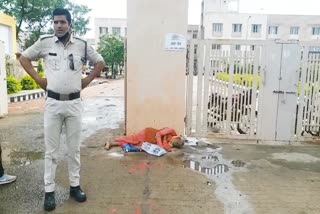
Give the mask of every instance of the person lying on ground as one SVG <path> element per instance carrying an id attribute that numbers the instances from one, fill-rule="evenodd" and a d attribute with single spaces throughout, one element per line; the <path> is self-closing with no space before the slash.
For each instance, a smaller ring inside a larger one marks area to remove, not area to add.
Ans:
<path id="1" fill-rule="evenodd" d="M 116 146 L 120 146 L 121 147 L 125 144 L 131 144 L 136 146 L 140 146 L 144 142 L 148 142 L 160 146 L 166 150 L 167 151 L 171 151 L 171 148 L 175 147 L 176 148 L 181 148 L 184 144 L 184 140 L 182 136 L 177 134 L 174 129 L 170 128 L 154 129 L 156 128 L 146 128 L 139 132 L 139 133 L 128 136 L 125 136 L 115 139 L 115 142 L 107 142 L 105 145 L 105 149 L 108 150 L 112 147 Z"/>

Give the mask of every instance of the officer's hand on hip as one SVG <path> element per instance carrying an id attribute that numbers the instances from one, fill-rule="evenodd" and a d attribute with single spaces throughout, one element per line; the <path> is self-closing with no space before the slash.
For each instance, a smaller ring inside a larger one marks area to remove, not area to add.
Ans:
<path id="1" fill-rule="evenodd" d="M 87 87 L 91 81 L 90 80 L 88 77 L 89 76 L 86 77 L 81 80 L 82 88 L 83 89 Z"/>
<path id="2" fill-rule="evenodd" d="M 45 78 L 39 78 L 37 81 L 40 87 L 44 90 L 46 90 L 47 86 L 47 79 Z"/>

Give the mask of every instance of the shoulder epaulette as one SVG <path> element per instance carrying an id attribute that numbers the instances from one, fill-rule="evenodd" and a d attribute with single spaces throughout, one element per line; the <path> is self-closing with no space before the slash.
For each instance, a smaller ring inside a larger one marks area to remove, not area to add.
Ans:
<path id="1" fill-rule="evenodd" d="M 55 35 L 45 35 L 41 37 L 40 36 L 40 40 L 43 40 L 49 38 L 51 38 Z"/>
<path id="2" fill-rule="evenodd" d="M 85 43 L 87 43 L 87 41 L 81 38 L 77 37 L 72 37 L 74 38 L 84 42 Z"/>
<path id="3" fill-rule="evenodd" d="M 85 46 L 85 48 L 84 52 L 85 58 L 83 59 L 83 63 L 86 64 L 87 62 L 87 41 L 81 38 L 77 37 L 73 37 L 73 38 L 81 41 L 84 42 Z"/>

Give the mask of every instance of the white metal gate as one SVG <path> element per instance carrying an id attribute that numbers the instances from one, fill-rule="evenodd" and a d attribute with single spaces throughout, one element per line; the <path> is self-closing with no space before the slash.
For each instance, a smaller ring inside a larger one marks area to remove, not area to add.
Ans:
<path id="1" fill-rule="evenodd" d="M 194 135 L 203 136 L 209 133 L 215 133 L 225 137 L 250 138 L 255 138 L 257 132 L 259 88 L 261 65 L 262 43 L 255 41 L 226 41 L 228 42 L 213 40 L 192 40 L 188 49 L 187 92 L 187 110 L 186 131 L 187 135 Z"/>
<path id="2" fill-rule="evenodd" d="M 188 50 L 187 71 L 187 106 L 186 135 L 203 136 L 213 135 L 218 137 L 261 140 L 266 141 L 294 141 L 309 140 L 320 134 L 320 45 L 310 44 L 299 44 L 295 42 L 267 42 L 235 40 L 230 41 L 214 40 L 191 40 Z"/>
<path id="3" fill-rule="evenodd" d="M 298 81 L 298 85 L 297 112 L 297 117 L 295 127 L 296 140 L 310 140 L 310 138 L 318 137 L 319 139 L 320 133 L 320 42 L 302 45 L 302 54 L 301 63 L 299 71 Z"/>

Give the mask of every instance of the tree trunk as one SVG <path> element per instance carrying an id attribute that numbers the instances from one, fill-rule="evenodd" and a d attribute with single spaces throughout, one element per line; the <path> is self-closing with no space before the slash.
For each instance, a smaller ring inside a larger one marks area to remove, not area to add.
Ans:
<path id="1" fill-rule="evenodd" d="M 115 79 L 114 65 L 112 62 L 112 69 L 111 74 L 112 72 L 112 78 Z"/>

